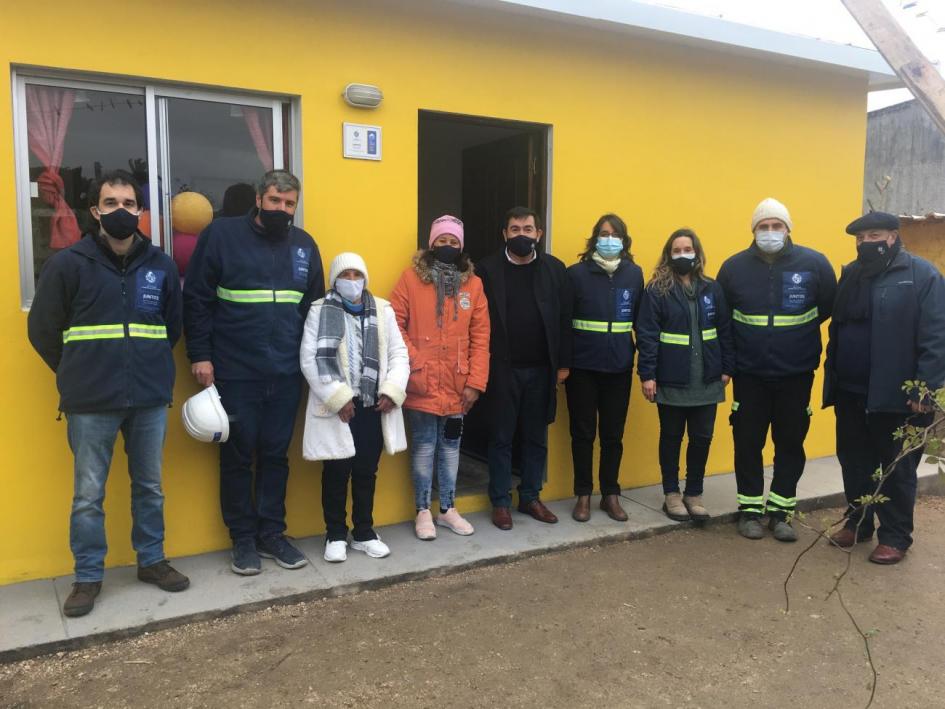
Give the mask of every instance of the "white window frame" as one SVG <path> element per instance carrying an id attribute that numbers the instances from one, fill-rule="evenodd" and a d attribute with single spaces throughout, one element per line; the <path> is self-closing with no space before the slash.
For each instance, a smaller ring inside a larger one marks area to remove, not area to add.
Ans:
<path id="1" fill-rule="evenodd" d="M 165 98 L 179 98 L 268 108 L 272 110 L 273 136 L 273 164 L 275 169 L 283 168 L 287 163 L 296 166 L 296 174 L 301 180 L 301 110 L 299 97 L 248 93 L 238 90 L 202 88 L 120 77 L 104 77 L 68 72 L 13 68 L 11 74 L 17 218 L 19 249 L 21 304 L 24 310 L 29 308 L 35 292 L 27 120 L 25 86 L 29 84 L 137 95 L 145 98 L 146 148 L 148 163 L 150 204 L 155 205 L 166 199 L 164 214 L 170 220 L 169 202 L 171 195 L 158 193 L 158 170 L 167 165 L 168 147 Z M 283 155 L 283 105 L 287 102 L 291 108 L 289 123 L 291 156 Z M 151 209 L 152 243 L 159 245 L 161 209 Z M 302 225 L 301 194 L 295 224 Z M 165 251 L 170 253 L 170 238 L 165 245 Z"/>

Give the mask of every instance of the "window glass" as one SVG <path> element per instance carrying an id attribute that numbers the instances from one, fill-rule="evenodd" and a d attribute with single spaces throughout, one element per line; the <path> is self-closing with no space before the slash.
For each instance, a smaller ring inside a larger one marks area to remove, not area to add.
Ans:
<path id="1" fill-rule="evenodd" d="M 131 171 L 143 184 L 148 181 L 144 95 L 45 86 L 26 83 L 25 92 L 26 124 L 28 141 L 30 205 L 32 233 L 34 285 L 44 263 L 53 253 L 76 242 L 94 223 L 88 210 L 87 195 L 91 182 L 105 172 L 119 168 Z"/>

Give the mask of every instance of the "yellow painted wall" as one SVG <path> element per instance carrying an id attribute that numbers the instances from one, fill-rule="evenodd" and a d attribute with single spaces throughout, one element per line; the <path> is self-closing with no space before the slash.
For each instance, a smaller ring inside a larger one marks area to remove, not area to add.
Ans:
<path id="1" fill-rule="evenodd" d="M 1 0 L 0 199 L 0 368 L 6 405 L 0 413 L 0 481 L 0 584 L 71 572 L 67 525 L 73 485 L 64 422 L 56 422 L 57 397 L 53 377 L 29 346 L 20 300 L 9 67 L 18 65 L 50 67 L 301 96 L 305 225 L 318 241 L 326 261 L 343 248 L 366 253 L 375 293 L 387 294 L 416 244 L 418 110 L 426 109 L 552 124 L 552 252 L 570 264 L 598 215 L 612 209 L 629 221 L 637 259 L 648 273 L 666 236 L 680 225 L 697 229 L 707 247 L 712 274 L 725 256 L 748 245 L 750 212 L 761 198 L 775 195 L 791 208 L 797 241 L 824 250 L 837 266 L 853 255 L 842 228 L 860 209 L 865 130 L 865 78 L 827 70 L 794 67 L 654 42 L 629 36 L 426 1 L 421 12 L 414 3 L 285 1 L 275 9 L 247 0 L 141 3 L 132 10 L 96 0 L 73 6 L 60 3 L 15 3 Z M 174 557 L 228 546 L 218 508 L 216 449 L 188 439 L 173 408 L 164 468 L 168 555 Z M 621 481 L 626 487 L 657 483 L 657 416 L 635 388 L 629 416 Z M 324 530 L 319 500 L 320 466 L 301 461 L 299 434 L 293 443 L 288 501 L 289 534 L 304 537 Z M 133 563 L 125 457 L 117 452 L 106 503 L 110 566 Z M 378 525 L 412 518 L 413 507 L 406 455 L 382 459 L 375 510 Z M 380 123 L 384 129 L 383 162 L 349 161 L 341 158 L 342 121 Z M 561 414 L 550 435 L 548 499 L 570 496 L 571 479 L 567 416 L 562 395 Z M 373 113 L 351 109 L 339 98 L 342 87 L 350 81 L 378 84 L 386 98 Z M 725 406 L 721 410 L 709 468 L 714 472 L 732 469 L 732 450 Z M 832 412 L 816 412 L 807 447 L 810 457 L 833 452 Z M 179 348 L 176 402 L 197 391 Z M 487 501 L 481 497 L 460 501 L 462 511 L 483 508 Z"/>

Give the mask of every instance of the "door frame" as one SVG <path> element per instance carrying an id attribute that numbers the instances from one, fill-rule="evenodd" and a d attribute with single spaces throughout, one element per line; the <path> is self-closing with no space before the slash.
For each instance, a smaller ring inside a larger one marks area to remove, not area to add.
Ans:
<path id="1" fill-rule="evenodd" d="M 446 122 L 462 123 L 494 127 L 517 128 L 523 131 L 533 131 L 542 133 L 543 140 L 539 141 L 544 153 L 544 164 L 541 176 L 545 183 L 538 187 L 544 203 L 538 211 L 543 224 L 545 251 L 550 253 L 552 245 L 552 177 L 553 149 L 553 124 L 537 122 L 444 111 L 432 109 L 419 108 L 417 128 L 418 166 L 421 147 L 420 132 L 420 122 L 425 117 Z M 419 169 L 418 174 L 417 215 L 420 211 Z"/>

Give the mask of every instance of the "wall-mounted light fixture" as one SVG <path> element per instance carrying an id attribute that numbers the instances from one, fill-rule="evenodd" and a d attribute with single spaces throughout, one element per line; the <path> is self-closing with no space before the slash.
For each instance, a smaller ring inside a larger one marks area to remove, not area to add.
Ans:
<path id="1" fill-rule="evenodd" d="M 345 101 L 351 106 L 361 108 L 376 108 L 381 102 L 383 98 L 383 94 L 379 88 L 368 84 L 350 83 L 345 88 L 342 95 Z"/>

